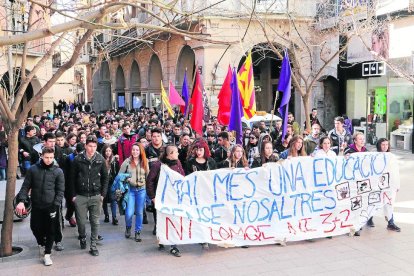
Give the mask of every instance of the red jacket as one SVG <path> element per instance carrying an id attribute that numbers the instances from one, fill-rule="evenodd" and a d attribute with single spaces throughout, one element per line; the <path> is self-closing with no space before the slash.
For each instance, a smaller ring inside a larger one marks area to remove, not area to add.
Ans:
<path id="1" fill-rule="evenodd" d="M 117 152 L 119 156 L 119 164 L 121 165 L 125 159 L 126 159 L 131 156 L 132 145 L 138 141 L 138 137 L 136 134 L 132 134 L 128 137 L 125 136 L 125 134 L 122 134 L 119 138 L 117 144 Z"/>

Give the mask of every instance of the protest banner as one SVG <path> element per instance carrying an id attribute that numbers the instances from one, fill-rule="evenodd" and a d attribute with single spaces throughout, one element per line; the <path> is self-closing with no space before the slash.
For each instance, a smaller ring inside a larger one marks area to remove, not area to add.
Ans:
<path id="1" fill-rule="evenodd" d="M 234 246 L 272 244 L 282 241 L 294 241 L 353 233 L 358 230 L 378 211 L 384 211 L 384 215 L 388 217 L 392 214 L 392 206 L 400 183 L 397 161 L 391 153 L 356 153 L 348 157 L 324 158 L 301 157 L 289 159 L 278 163 L 268 163 L 264 167 L 253 169 L 223 169 L 211 171 L 196 172 L 184 177 L 164 165 L 162 166 L 157 189 L 155 204 L 158 213 L 157 228 L 157 236 L 162 244 L 212 243 L 222 246 Z"/>

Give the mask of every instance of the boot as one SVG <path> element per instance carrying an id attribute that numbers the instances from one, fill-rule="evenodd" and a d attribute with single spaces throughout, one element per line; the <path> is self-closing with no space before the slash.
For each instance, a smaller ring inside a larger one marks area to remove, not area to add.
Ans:
<path id="1" fill-rule="evenodd" d="M 115 217 L 113 217 L 112 220 L 112 224 L 114 225 L 118 225 L 118 219 Z"/>
<path id="2" fill-rule="evenodd" d="M 141 242 L 142 240 L 140 236 L 141 232 L 140 234 L 140 231 L 136 231 L 138 232 L 135 232 L 135 241 L 137 242 Z"/>
<path id="3" fill-rule="evenodd" d="M 145 210 L 144 208 L 143 215 L 143 224 L 148 224 L 148 220 L 147 215 Z"/>
<path id="4" fill-rule="evenodd" d="M 131 235 L 131 227 L 126 227 L 125 236 L 125 238 L 129 239 Z"/>
<path id="5" fill-rule="evenodd" d="M 86 238 L 80 238 L 80 245 L 81 249 L 86 249 Z"/>
<path id="6" fill-rule="evenodd" d="M 104 222 L 107 223 L 109 222 L 109 215 L 105 215 L 105 217 Z"/>

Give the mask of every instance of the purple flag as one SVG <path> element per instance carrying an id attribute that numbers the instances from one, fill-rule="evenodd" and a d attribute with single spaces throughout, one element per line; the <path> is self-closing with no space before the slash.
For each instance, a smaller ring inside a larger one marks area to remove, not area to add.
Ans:
<path id="1" fill-rule="evenodd" d="M 187 117 L 189 102 L 189 97 L 187 81 L 187 71 L 185 71 L 185 73 L 182 88 L 182 97 L 185 103 L 185 106 L 180 108 L 182 109 L 181 110 L 185 117 L 186 115 Z"/>
<path id="2" fill-rule="evenodd" d="M 281 103 L 279 109 L 279 111 L 281 115 L 283 120 L 282 133 L 282 140 L 283 142 L 287 131 L 288 113 L 288 109 L 289 103 L 291 96 L 291 70 L 289 58 L 286 50 L 282 61 L 282 65 L 280 75 L 278 86 L 278 91 L 282 92 L 283 93 Z"/>
<path id="3" fill-rule="evenodd" d="M 230 120 L 229 125 L 229 130 L 231 131 L 235 131 L 236 133 L 236 143 L 240 145 L 242 145 L 242 124 L 241 119 L 243 115 L 243 111 L 240 98 L 240 94 L 238 86 L 237 73 L 236 69 L 234 68 L 232 76 L 231 85 L 230 83 L 232 93 L 231 100 Z"/>

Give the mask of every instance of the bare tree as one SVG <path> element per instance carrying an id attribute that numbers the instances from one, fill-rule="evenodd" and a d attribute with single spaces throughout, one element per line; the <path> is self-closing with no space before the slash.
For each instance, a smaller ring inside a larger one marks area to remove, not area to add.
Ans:
<path id="1" fill-rule="evenodd" d="M 46 1 L 29 0 L 26 4 L 28 9 L 24 16 L 29 19 L 25 22 L 27 29 L 23 32 L 16 32 L 10 35 L 0 36 L 0 46 L 23 45 L 23 49 L 19 59 L 20 67 L 18 73 L 21 80 L 19 86 L 12 89 L 3 84 L 3 93 L 0 93 L 0 109 L 1 117 L 8 139 L 9 159 L 7 171 L 7 180 L 4 215 L 1 233 L 1 245 L 0 256 L 10 256 L 12 252 L 13 210 L 13 199 L 15 195 L 16 175 L 18 164 L 18 135 L 19 129 L 25 121 L 29 112 L 35 105 L 50 89 L 66 71 L 75 65 L 86 42 L 96 34 L 105 29 L 120 30 L 126 30 L 133 27 L 151 31 L 150 33 L 144 32 L 138 37 L 133 38 L 127 37 L 125 38 L 141 41 L 145 41 L 156 33 L 166 32 L 180 35 L 207 42 L 229 44 L 229 42 L 214 41 L 197 31 L 190 29 L 181 29 L 175 26 L 177 22 L 187 20 L 196 13 L 182 13 L 177 5 L 178 1 L 168 5 L 160 1 L 142 1 L 138 0 L 110 1 L 103 1 L 96 5 L 84 7 L 80 6 L 70 6 L 54 7 Z M 74 44 L 67 60 L 45 83 L 40 89 L 28 102 L 24 104 L 21 113 L 19 109 L 27 88 L 34 79 L 39 70 L 48 62 L 59 45 L 68 41 Z M 33 42 L 46 38 L 53 38 L 49 44 L 45 43 L 46 50 L 44 54 L 29 71 L 27 71 L 28 53 Z M 123 17 L 123 10 L 127 7 L 133 7 L 148 14 L 151 19 L 148 23 L 138 23 L 126 22 Z M 51 26 L 50 14 L 58 14 L 69 21 Z M 71 36 L 78 30 L 82 35 L 75 41 Z M 158 12 L 154 12 L 146 8 L 150 5 L 157 8 Z M 35 18 L 34 14 L 40 11 L 45 15 Z M 111 47 L 106 45 L 101 53 L 105 54 L 105 47 Z M 112 35 L 122 37 L 120 33 Z M 112 20 L 115 15 L 119 20 Z M 8 7 L 4 6 L 2 8 L 7 11 Z"/>
<path id="2" fill-rule="evenodd" d="M 255 14 L 255 18 L 259 23 L 267 42 L 266 48 L 275 53 L 278 58 L 283 59 L 283 49 L 278 42 L 283 41 L 288 51 L 292 66 L 292 82 L 296 90 L 301 97 L 306 118 L 306 131 L 310 132 L 310 102 L 316 83 L 325 73 L 328 67 L 335 65 L 339 62 L 342 53 L 346 51 L 349 45 L 350 40 L 354 37 L 372 31 L 376 24 L 370 19 L 371 8 L 365 7 L 366 16 L 364 20 L 360 20 L 359 15 L 350 11 L 350 7 L 345 4 L 337 4 L 336 1 L 320 0 L 318 4 L 317 16 L 313 20 L 305 19 L 295 18 L 295 14 L 287 13 L 285 19 L 288 25 L 288 30 L 272 28 L 265 16 Z"/>

